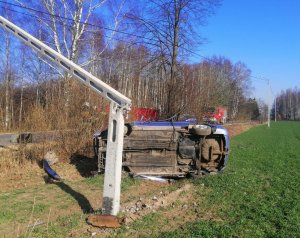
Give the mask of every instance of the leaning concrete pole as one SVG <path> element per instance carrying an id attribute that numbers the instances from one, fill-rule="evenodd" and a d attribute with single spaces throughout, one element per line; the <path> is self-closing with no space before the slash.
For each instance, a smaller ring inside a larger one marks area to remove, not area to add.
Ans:
<path id="1" fill-rule="evenodd" d="M 102 214 L 107 215 L 115 215 L 119 212 L 120 202 L 121 173 L 122 167 L 122 155 L 124 132 L 124 120 L 123 111 L 116 108 L 117 104 L 111 102 L 110 107 L 109 120 L 107 142 L 107 149 L 105 169 L 103 199 Z"/>

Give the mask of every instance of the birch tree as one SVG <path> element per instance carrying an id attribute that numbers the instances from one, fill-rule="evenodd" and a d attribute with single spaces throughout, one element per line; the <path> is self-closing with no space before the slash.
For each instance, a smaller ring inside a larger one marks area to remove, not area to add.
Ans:
<path id="1" fill-rule="evenodd" d="M 8 130 L 10 128 L 11 120 L 11 111 L 10 113 L 11 106 L 10 108 L 11 102 L 12 81 L 11 60 L 11 55 L 10 36 L 8 32 L 5 32 L 5 69 L 4 73 L 5 89 L 5 114 L 4 125 L 6 130 Z"/>
<path id="2" fill-rule="evenodd" d="M 3 102 L 4 112 L 3 125 L 6 130 L 10 129 L 12 125 L 13 113 L 13 101 L 12 96 L 13 98 L 14 79 L 15 77 L 13 67 L 11 62 L 13 57 L 12 52 L 12 38 L 10 33 L 1 29 L 1 35 L 3 36 L 4 42 L 4 47 L 1 49 L 3 50 L 1 64 L 3 78 L 4 92 L 4 98 Z M 2 14 L 4 14 L 6 18 L 11 18 L 11 15 L 5 6 L 4 10 L 2 10 Z M 17 61 L 16 59 L 15 64 Z"/>
<path id="3" fill-rule="evenodd" d="M 24 1 L 16 0 L 19 4 L 23 6 L 34 15 L 36 16 L 36 22 L 41 22 L 44 26 L 44 32 L 48 37 L 47 41 L 54 47 L 56 51 L 65 56 L 76 63 L 78 62 L 78 52 L 81 39 L 86 30 L 91 17 L 92 17 L 94 12 L 105 4 L 107 0 L 86 0 L 88 1 L 80 0 L 46 0 L 30 1 L 24 4 Z"/>

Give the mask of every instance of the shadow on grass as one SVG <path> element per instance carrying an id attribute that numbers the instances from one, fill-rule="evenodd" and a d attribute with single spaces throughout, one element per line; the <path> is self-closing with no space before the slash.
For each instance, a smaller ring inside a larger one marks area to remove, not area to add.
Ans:
<path id="1" fill-rule="evenodd" d="M 98 171 L 97 159 L 96 158 L 92 158 L 84 155 L 79 154 L 75 154 L 71 156 L 70 161 L 71 164 L 75 165 L 76 169 L 77 169 L 81 176 L 86 178 L 92 176 L 93 174 L 93 172 Z"/>
<path id="2" fill-rule="evenodd" d="M 65 192 L 71 195 L 77 202 L 84 214 L 85 213 L 92 213 L 94 210 L 91 205 L 87 198 L 85 196 L 78 192 L 72 189 L 70 186 L 63 182 L 56 182 L 55 184 L 59 187 Z"/>

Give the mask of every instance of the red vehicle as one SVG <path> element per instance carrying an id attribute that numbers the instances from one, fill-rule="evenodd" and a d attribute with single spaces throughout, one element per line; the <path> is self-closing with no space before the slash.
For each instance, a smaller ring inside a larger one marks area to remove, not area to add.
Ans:
<path id="1" fill-rule="evenodd" d="M 159 111 L 156 109 L 151 108 L 133 107 L 130 112 L 129 115 L 131 121 L 157 121 L 158 119 L 158 115 Z"/>
<path id="2" fill-rule="evenodd" d="M 205 114 L 204 118 L 203 118 L 205 122 L 210 123 L 218 124 L 222 124 L 226 123 L 227 117 L 227 109 L 223 107 L 215 107 L 217 108 L 212 107 L 210 108 L 208 108 L 206 113 Z"/>

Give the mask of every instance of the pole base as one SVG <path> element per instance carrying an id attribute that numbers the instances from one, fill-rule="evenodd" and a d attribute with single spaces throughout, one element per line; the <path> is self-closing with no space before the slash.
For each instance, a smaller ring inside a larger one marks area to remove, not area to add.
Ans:
<path id="1" fill-rule="evenodd" d="M 87 222 L 88 224 L 96 227 L 105 228 L 120 228 L 125 222 L 125 217 L 123 218 L 119 218 L 115 216 L 109 215 L 102 215 L 92 214 L 87 218 Z"/>

